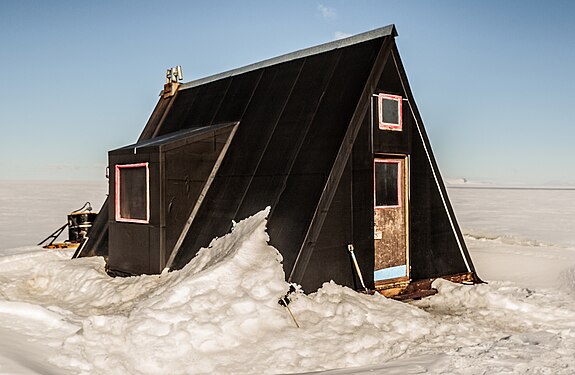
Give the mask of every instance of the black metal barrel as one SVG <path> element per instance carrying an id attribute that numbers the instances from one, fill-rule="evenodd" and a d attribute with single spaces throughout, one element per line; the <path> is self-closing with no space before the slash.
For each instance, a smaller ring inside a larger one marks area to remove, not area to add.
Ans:
<path id="1" fill-rule="evenodd" d="M 68 237 L 68 241 L 74 243 L 80 243 L 88 234 L 90 229 L 98 214 L 90 212 L 74 212 L 68 215 L 69 232 Z"/>

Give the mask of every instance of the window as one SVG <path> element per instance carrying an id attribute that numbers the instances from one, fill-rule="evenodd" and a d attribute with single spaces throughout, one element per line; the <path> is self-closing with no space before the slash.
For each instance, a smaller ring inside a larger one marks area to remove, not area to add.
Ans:
<path id="1" fill-rule="evenodd" d="M 149 223 L 149 216 L 150 212 L 149 205 L 149 168 L 148 163 L 139 163 L 135 164 L 116 165 L 115 170 L 115 221 L 139 223 Z"/>
<path id="2" fill-rule="evenodd" d="M 375 159 L 374 167 L 375 169 L 374 173 L 375 195 L 375 208 L 396 207 L 401 207 L 401 191 L 400 187 L 401 175 L 401 160 L 379 159 Z"/>
<path id="3" fill-rule="evenodd" d="M 402 98 L 401 96 L 386 94 L 378 94 L 378 110 L 379 128 L 385 130 L 389 130 L 402 131 Z"/>

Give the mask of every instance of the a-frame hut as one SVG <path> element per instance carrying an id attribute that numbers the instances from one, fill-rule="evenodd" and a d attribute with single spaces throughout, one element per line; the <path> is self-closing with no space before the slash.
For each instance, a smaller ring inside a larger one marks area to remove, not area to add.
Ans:
<path id="1" fill-rule="evenodd" d="M 307 292 L 313 291 L 329 280 L 358 289 L 362 288 L 349 248 L 351 244 L 367 288 L 390 294 L 407 293 L 429 285 L 429 279 L 444 277 L 459 281 L 477 281 L 473 265 L 454 215 L 395 43 L 396 29 L 392 25 L 184 84 L 168 83 L 137 144 L 109 152 L 110 187 L 108 199 L 80 255 L 106 255 L 109 273 L 117 275 L 150 274 L 183 267 L 216 236 L 222 236 L 230 230 L 232 223 L 271 206 L 268 224 L 269 242 L 281 252 L 287 280 L 302 285 Z"/>

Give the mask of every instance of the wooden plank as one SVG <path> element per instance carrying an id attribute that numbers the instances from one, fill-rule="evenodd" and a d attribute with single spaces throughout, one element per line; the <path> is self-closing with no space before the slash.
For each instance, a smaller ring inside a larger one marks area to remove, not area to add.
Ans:
<path id="1" fill-rule="evenodd" d="M 436 289 L 432 288 L 432 283 L 438 278 L 431 278 L 412 282 L 401 282 L 391 283 L 377 288 L 375 291 L 387 297 L 404 301 L 412 299 L 417 299 L 426 297 L 437 293 Z M 472 272 L 444 276 L 440 278 L 456 283 L 465 284 L 480 284 L 484 282 L 478 278 L 476 274 Z"/>

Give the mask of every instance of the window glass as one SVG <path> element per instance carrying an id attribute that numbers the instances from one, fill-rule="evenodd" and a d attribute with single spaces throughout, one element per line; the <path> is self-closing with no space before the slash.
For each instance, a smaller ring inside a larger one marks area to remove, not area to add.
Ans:
<path id="1" fill-rule="evenodd" d="M 120 165 L 116 166 L 116 219 L 120 221 L 142 222 L 146 223 L 149 221 L 148 182 L 148 166 L 146 162 L 141 164 L 127 165 Z"/>
<path id="2" fill-rule="evenodd" d="M 378 112 L 379 128 L 385 130 L 389 130 L 402 131 L 402 97 L 397 95 L 383 94 L 378 94 Z"/>
<path id="3" fill-rule="evenodd" d="M 400 199 L 399 198 L 398 182 L 399 174 L 399 163 L 395 162 L 385 162 L 375 161 L 375 205 L 379 207 L 394 206 L 399 206 Z"/>
<path id="4" fill-rule="evenodd" d="M 382 103 L 383 108 L 382 109 L 382 119 L 384 123 L 391 124 L 395 124 L 399 125 L 399 121 L 398 106 L 397 101 L 385 98 L 383 98 Z"/>

